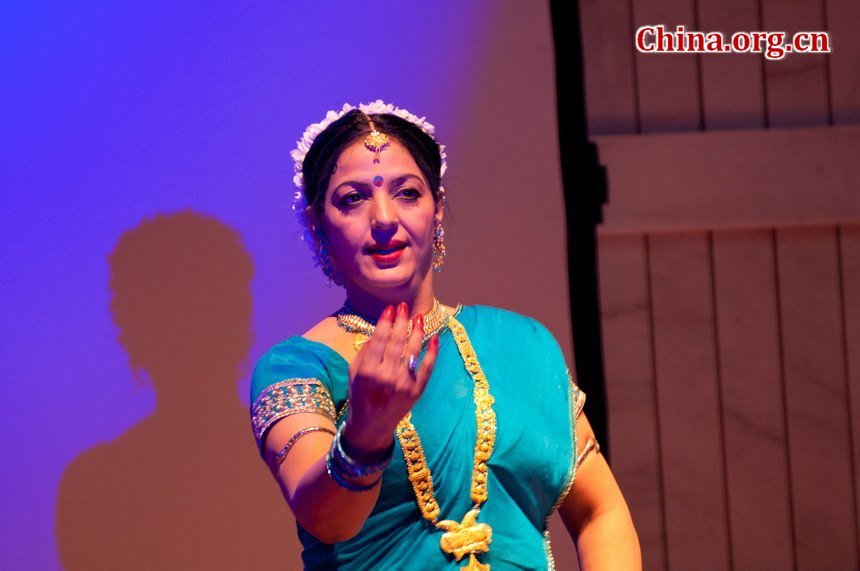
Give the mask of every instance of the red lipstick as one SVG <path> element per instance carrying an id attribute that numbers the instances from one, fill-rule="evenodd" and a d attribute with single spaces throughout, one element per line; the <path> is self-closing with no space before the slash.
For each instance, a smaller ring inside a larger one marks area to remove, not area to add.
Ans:
<path id="1" fill-rule="evenodd" d="M 390 263 L 394 262 L 400 258 L 407 243 L 398 241 L 383 245 L 376 245 L 366 248 L 366 252 L 376 261 L 382 263 Z"/>

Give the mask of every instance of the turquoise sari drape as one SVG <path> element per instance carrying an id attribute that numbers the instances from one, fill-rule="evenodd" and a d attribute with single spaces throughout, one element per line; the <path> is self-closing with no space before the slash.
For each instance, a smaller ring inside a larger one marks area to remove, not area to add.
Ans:
<path id="1" fill-rule="evenodd" d="M 483 306 L 463 306 L 455 316 L 465 328 L 489 382 L 497 418 L 496 446 L 489 464 L 488 500 L 482 506 L 478 521 L 488 523 L 494 530 L 489 552 L 478 557 L 496 569 L 545 569 L 551 565 L 545 535 L 547 519 L 572 483 L 575 449 L 573 404 L 581 393 L 571 381 L 561 350 L 549 331 L 535 320 L 502 310 Z M 423 519 L 417 507 L 399 446 L 395 439 L 394 459 L 384 473 L 378 503 L 357 537 L 332 545 L 323 544 L 300 527 L 298 532 L 304 547 L 303 558 L 306 569 L 458 569 L 467 561 L 457 562 L 441 550 L 439 543 L 442 532 Z M 471 507 L 470 490 L 476 432 L 473 380 L 465 369 L 450 330 L 440 334 L 440 353 L 425 392 L 413 408 L 412 421 L 421 437 L 441 511 L 440 519 L 460 520 Z M 340 355 L 322 344 L 294 336 L 272 348 L 258 363 L 252 380 L 252 403 L 264 402 L 268 387 L 295 377 L 318 379 L 328 389 L 337 411 L 342 409 L 347 397 L 348 365 Z M 256 431 L 259 442 L 276 419 Z M 260 417 L 259 403 L 251 413 Z"/>

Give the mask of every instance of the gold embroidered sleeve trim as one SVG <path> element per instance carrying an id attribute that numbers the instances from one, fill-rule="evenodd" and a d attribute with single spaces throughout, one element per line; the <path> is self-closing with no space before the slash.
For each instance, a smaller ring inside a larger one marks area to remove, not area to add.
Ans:
<path id="1" fill-rule="evenodd" d="M 581 414 L 583 410 L 586 398 L 585 394 L 576 384 L 572 379 L 571 382 L 571 389 L 573 393 L 573 414 L 575 419 L 578 419 Z"/>
<path id="2" fill-rule="evenodd" d="M 262 446 L 264 436 L 274 423 L 283 418 L 298 413 L 314 413 L 322 415 L 334 422 L 335 410 L 329 391 L 320 380 L 313 378 L 295 378 L 285 380 L 274 384 L 267 387 L 254 402 L 251 407 L 251 416 L 252 426 L 258 445 Z"/>
<path id="3" fill-rule="evenodd" d="M 578 440 L 576 432 L 576 420 L 582 413 L 585 402 L 585 394 L 574 381 L 572 374 L 568 368 L 567 375 L 569 385 L 568 396 L 570 415 L 570 430 L 571 446 L 569 467 L 563 488 L 556 501 L 545 518 L 545 530 L 549 522 L 551 516 L 565 500 L 571 489 L 575 478 L 576 470 L 579 465 L 578 458 Z"/>
<path id="4" fill-rule="evenodd" d="M 600 453 L 600 446 L 594 438 L 590 437 L 587 441 L 582 451 L 578 453 L 577 457 L 576 466 L 576 470 L 579 470 L 580 466 L 587 457 L 593 452 Z"/>

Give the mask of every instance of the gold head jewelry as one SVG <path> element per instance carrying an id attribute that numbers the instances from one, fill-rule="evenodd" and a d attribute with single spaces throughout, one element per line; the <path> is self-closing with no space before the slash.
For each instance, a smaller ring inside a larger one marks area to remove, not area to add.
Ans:
<path id="1" fill-rule="evenodd" d="M 380 163 L 380 154 L 390 146 L 390 137 L 387 135 L 377 130 L 373 121 L 370 121 L 371 132 L 367 136 L 364 141 L 364 144 L 367 149 L 374 153 L 374 163 Z"/>
<path id="2" fill-rule="evenodd" d="M 364 140 L 364 146 L 374 154 L 373 160 L 376 170 L 376 174 L 373 180 L 373 184 L 378 187 L 381 187 L 384 181 L 383 177 L 379 175 L 380 154 L 389 147 L 391 141 L 389 136 L 377 130 L 375 125 L 371 119 L 370 124 L 371 131 Z"/>

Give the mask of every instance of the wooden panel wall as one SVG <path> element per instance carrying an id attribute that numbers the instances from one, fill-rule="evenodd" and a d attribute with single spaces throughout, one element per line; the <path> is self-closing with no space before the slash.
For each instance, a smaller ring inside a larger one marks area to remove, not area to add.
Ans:
<path id="1" fill-rule="evenodd" d="M 827 63 L 828 54 L 798 54 L 787 55 L 783 60 L 765 62 L 766 124 L 773 127 L 784 127 L 829 124 L 831 120 Z M 823 14 L 825 7 L 823 2 L 806 0 L 761 0 L 762 30 L 781 31 L 790 34 L 805 30 L 824 30 Z"/>
<path id="2" fill-rule="evenodd" d="M 716 380 L 716 362 L 710 270 L 707 237 L 700 233 L 682 234 L 649 236 L 649 273 L 652 295 L 653 336 L 665 494 L 666 533 L 671 541 L 667 559 L 669 568 L 688 569 L 699 567 L 702 561 L 709 561 L 717 568 L 725 568 L 731 554 L 727 536 L 720 394 Z"/>
<path id="3" fill-rule="evenodd" d="M 860 2 L 853 0 L 646 0 L 580 0 L 589 127 L 591 135 L 725 129 L 860 123 L 860 40 Z M 723 32 L 727 38 L 737 31 L 828 31 L 831 36 L 831 54 L 790 54 L 778 61 L 767 61 L 762 54 L 641 54 L 635 49 L 634 34 L 638 26 L 662 24 L 671 29 L 683 24 L 688 30 Z"/>
<path id="4" fill-rule="evenodd" d="M 773 232 L 765 230 L 715 232 L 711 235 L 714 301 L 714 323 L 719 351 L 718 370 L 724 431 L 724 454 L 729 523 L 733 560 L 738 568 L 775 569 L 791 569 L 793 560 L 793 536 L 789 485 L 790 481 L 785 423 L 777 300 L 773 297 L 776 290 L 776 272 L 773 253 Z"/>
<path id="5" fill-rule="evenodd" d="M 701 103 L 704 129 L 760 128 L 764 126 L 764 116 L 765 97 L 763 87 L 763 57 L 746 54 L 704 54 L 699 57 L 701 78 Z M 698 29 L 705 31 L 722 31 L 729 34 L 735 31 L 762 29 L 757 0 L 725 0 L 721 2 L 702 2 L 697 4 L 698 18 Z"/>
<path id="6" fill-rule="evenodd" d="M 610 177 L 607 225 L 599 236 L 599 273 L 613 468 L 630 505 L 640 537 L 646 569 L 860 569 L 860 218 L 857 214 L 860 180 L 849 173 L 860 154 L 854 127 L 816 135 L 834 142 L 836 152 L 821 152 L 822 164 L 803 170 L 805 131 L 788 134 L 783 168 L 767 158 L 740 170 L 725 151 L 744 139 L 729 135 L 709 149 L 650 147 L 651 134 L 620 152 L 620 135 L 697 131 L 770 129 L 860 124 L 860 2 L 851 0 L 580 0 L 590 134 L 601 137 L 601 157 Z M 696 55 L 641 54 L 634 47 L 634 30 L 647 23 L 705 31 L 829 31 L 833 54 L 791 56 L 767 62 L 762 54 Z M 698 156 L 693 178 L 676 177 L 686 154 Z M 667 172 L 652 180 L 642 174 L 661 160 Z M 757 207 L 741 208 L 758 189 Z M 829 159 L 836 153 L 847 159 L 840 165 Z M 799 201 L 785 197 L 791 187 Z M 734 155 L 753 156 L 749 148 Z"/>
<path id="7" fill-rule="evenodd" d="M 855 569 L 858 565 L 857 487 L 860 342 L 860 224 L 834 227 L 732 230 L 715 232 L 604 236 L 601 241 L 600 274 L 614 470 L 629 500 L 641 538 L 647 568 L 782 569 Z"/>
<path id="8" fill-rule="evenodd" d="M 609 424 L 614 472 L 622 487 L 634 518 L 647 568 L 662 569 L 666 567 L 666 526 L 659 416 L 654 359 L 652 306 L 646 240 L 642 235 L 616 235 L 601 238 L 599 248 L 600 291 L 604 348 L 605 373 L 609 384 Z"/>
<path id="9" fill-rule="evenodd" d="M 849 398 L 851 435 L 855 493 L 855 514 L 860 515 L 860 455 L 860 352 L 853 349 L 860 346 L 860 225 L 840 227 L 837 234 L 839 254 L 841 295 L 843 300 L 845 341 L 847 357 L 845 364 Z M 860 546 L 860 524 L 857 528 L 858 537 L 857 541 Z"/>
<path id="10" fill-rule="evenodd" d="M 833 53 L 827 58 L 832 114 L 832 120 L 834 124 L 860 123 L 860 76 L 857 72 L 860 59 L 860 41 L 858 41 L 858 29 L 860 21 L 860 3 L 855 0 L 829 0 L 825 3 L 826 29 L 830 31 L 833 44 Z"/>
<path id="11" fill-rule="evenodd" d="M 857 568 L 856 516 L 852 499 L 854 483 L 851 454 L 848 388 L 845 371 L 846 351 L 843 326 L 846 318 L 840 292 L 838 230 L 833 228 L 778 229 L 776 259 L 779 275 L 777 292 L 781 320 L 786 411 L 789 420 L 788 427 L 797 564 L 799 568 Z"/>
<path id="12" fill-rule="evenodd" d="M 645 133 L 701 129 L 701 113 L 698 57 L 655 57 L 637 52 L 634 59 L 639 113 L 639 131 Z M 696 29 L 695 8 L 692 0 L 631 0 L 633 31 L 644 25 L 665 23 L 673 29 L 678 25 L 683 25 L 688 29 Z M 630 41 L 632 47 L 632 33 Z"/>

